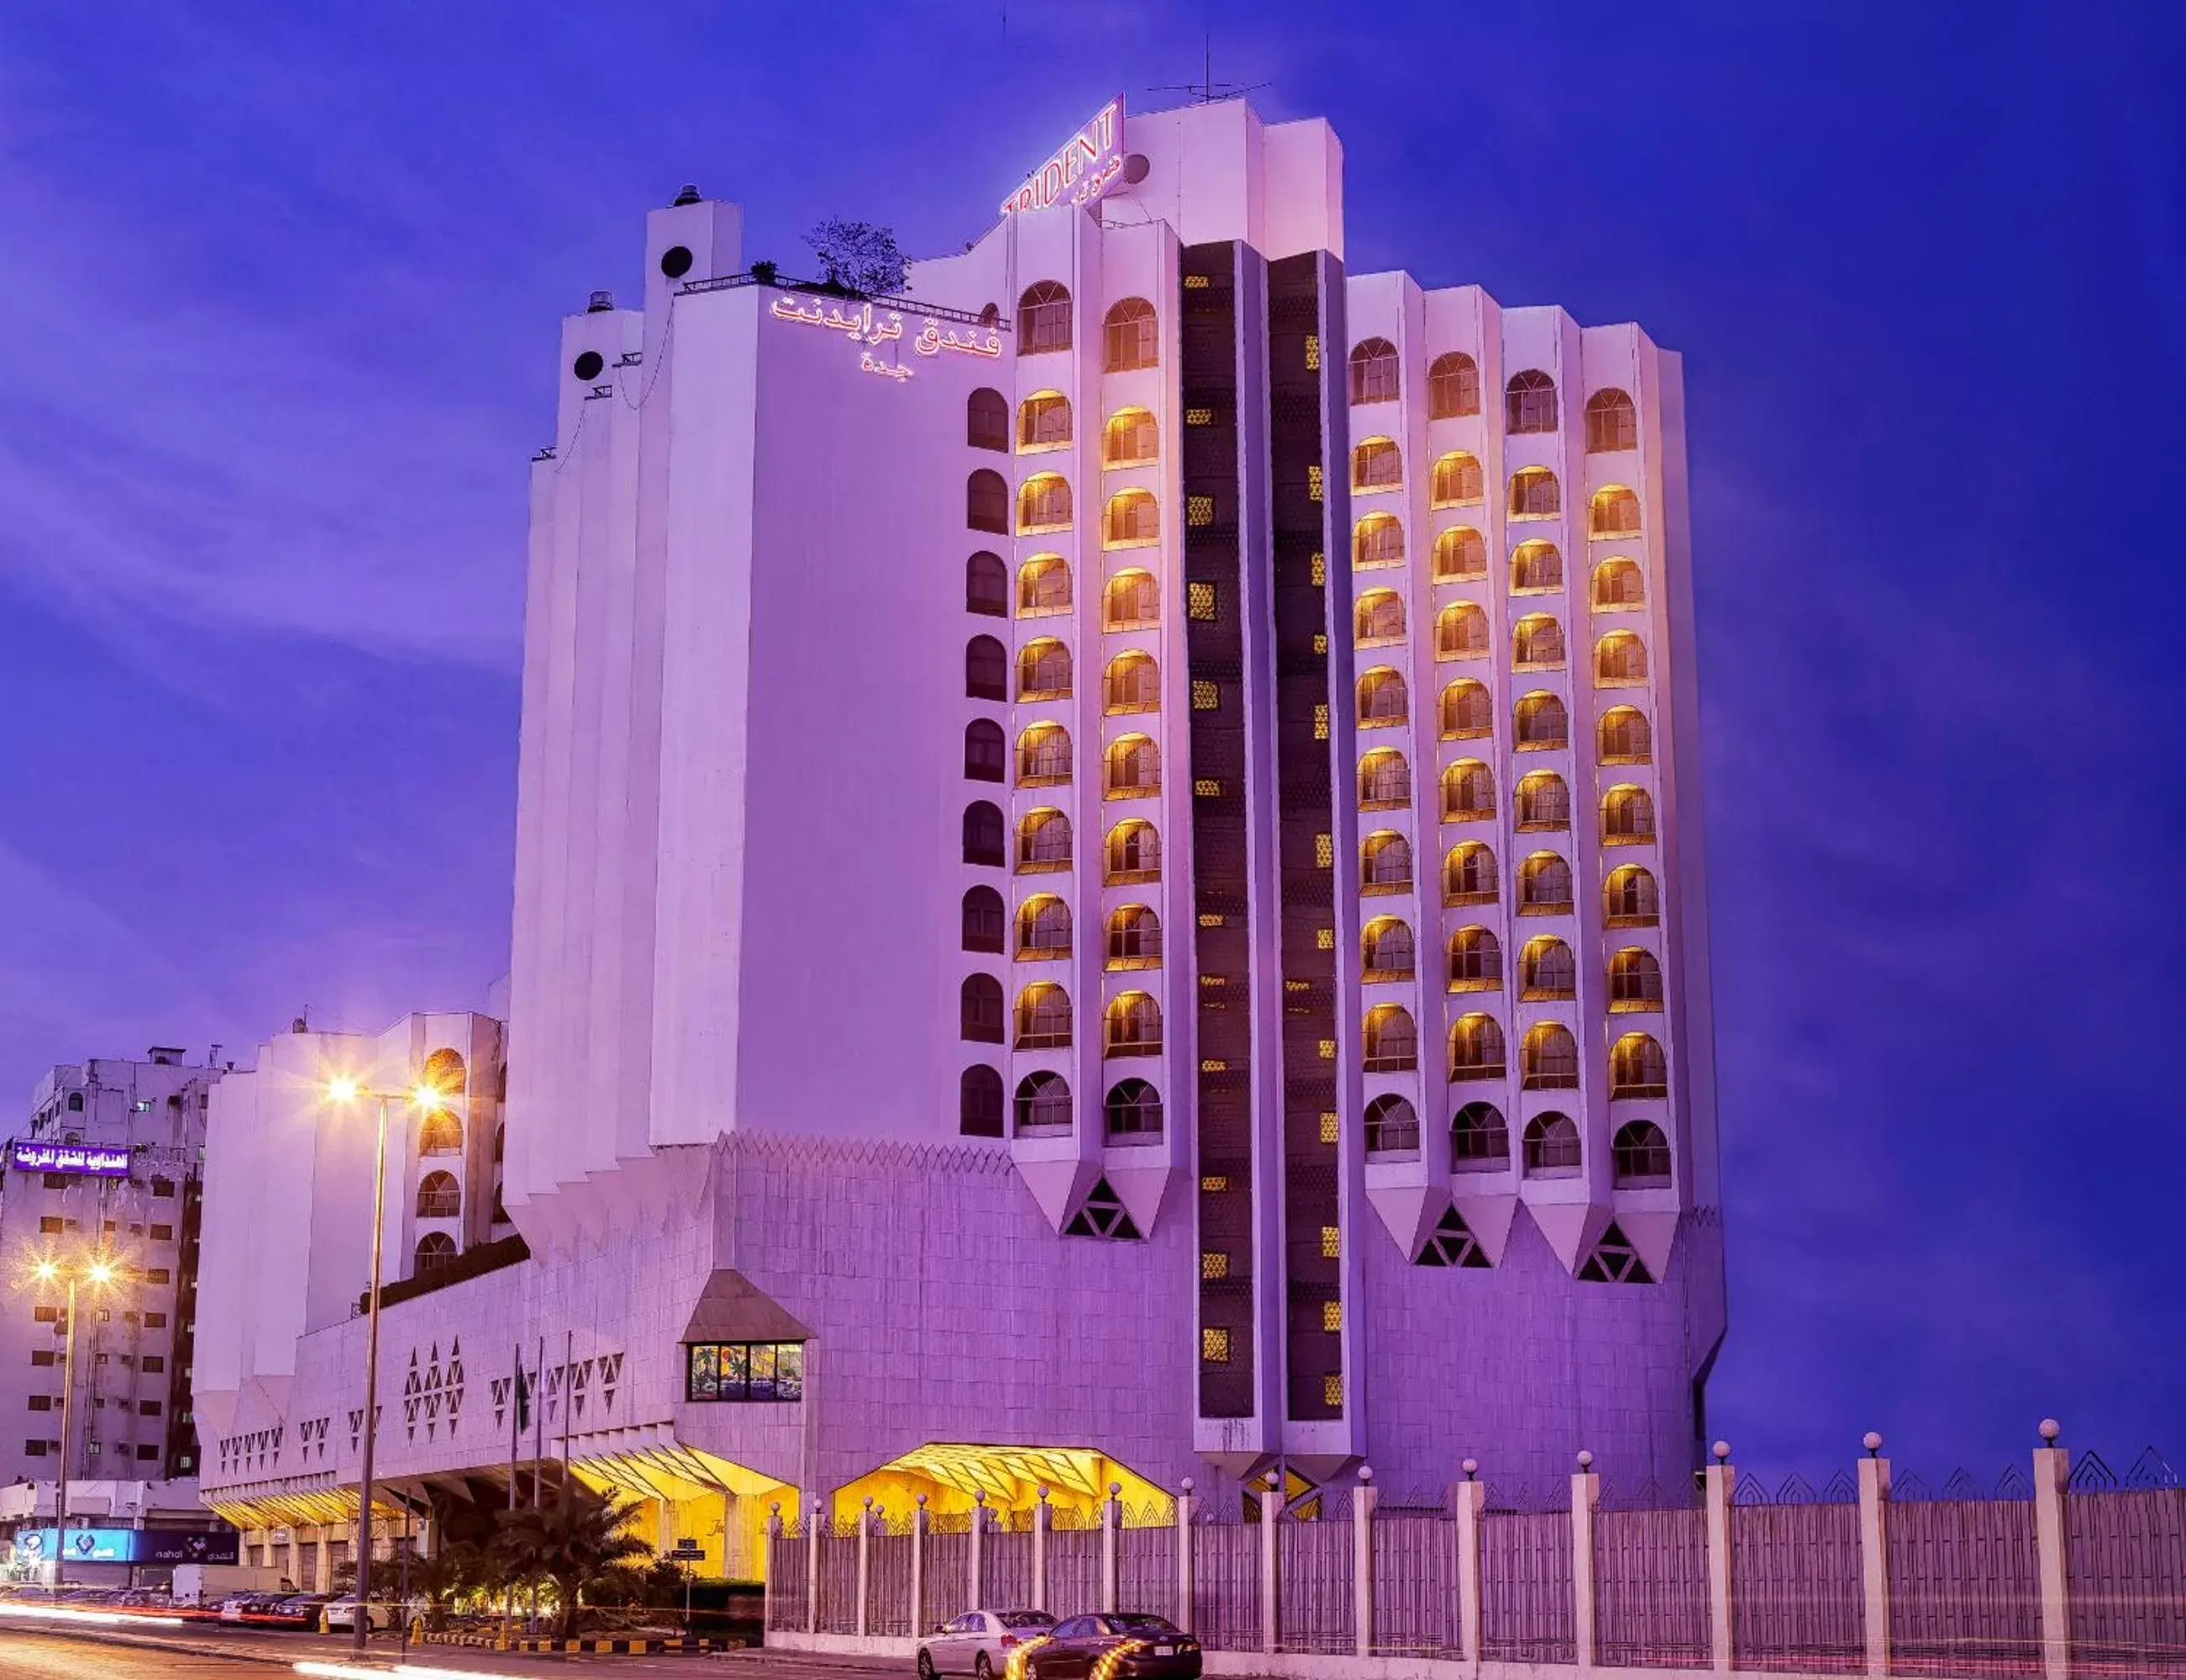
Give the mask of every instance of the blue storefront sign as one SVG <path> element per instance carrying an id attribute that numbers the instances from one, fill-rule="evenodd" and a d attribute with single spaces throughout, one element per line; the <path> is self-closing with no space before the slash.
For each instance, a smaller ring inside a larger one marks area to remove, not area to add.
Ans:
<path id="1" fill-rule="evenodd" d="M 58 1550 L 64 1563 L 234 1564 L 239 1560 L 239 1535 L 234 1532 L 210 1532 L 86 1528 L 68 1530 L 64 1546 L 55 1529 L 20 1530 L 14 1538 L 17 1562 L 42 1563 L 54 1558 Z"/>

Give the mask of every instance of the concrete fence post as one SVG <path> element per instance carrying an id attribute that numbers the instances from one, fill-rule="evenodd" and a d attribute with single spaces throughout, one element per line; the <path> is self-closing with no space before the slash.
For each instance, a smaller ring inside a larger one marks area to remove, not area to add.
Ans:
<path id="1" fill-rule="evenodd" d="M 1108 1485 L 1108 1493 L 1101 1506 L 1101 1603 L 1103 1612 L 1113 1612 L 1119 1608 L 1119 1552 L 1123 1512 L 1120 1500 L 1121 1483 L 1112 1481 Z"/>
<path id="2" fill-rule="evenodd" d="M 2033 1483 L 2044 1680 L 2068 1680 L 2071 1657 L 2065 1507 L 2071 1463 L 2069 1450 L 2057 1444 L 2061 1428 L 2054 1419 L 2043 1419 L 2039 1431 L 2044 1445 L 2033 1452 Z"/>
<path id="3" fill-rule="evenodd" d="M 1477 1462 L 1468 1458 L 1462 1465 L 1466 1479 L 1452 1487 L 1456 1555 L 1456 1616 L 1460 1656 L 1464 1660 L 1476 1665 L 1482 1660 L 1482 1610 L 1481 1524 L 1486 1491 L 1485 1484 L 1477 1480 Z"/>
<path id="4" fill-rule="evenodd" d="M 1576 1666 L 1583 1672 L 1594 1669 L 1599 1662 L 1598 1602 L 1594 1530 L 1600 1489 L 1600 1477 L 1592 1471 L 1593 1454 L 1583 1449 L 1578 1455 L 1578 1470 L 1571 1478 L 1571 1520 Z"/>
<path id="5" fill-rule="evenodd" d="M 1181 1491 L 1175 1502 L 1174 1514 L 1177 1569 L 1177 1601 L 1174 1620 L 1178 1627 L 1187 1634 L 1194 1632 L 1193 1602 L 1195 1595 L 1194 1518 L 1196 1504 L 1191 1477 L 1185 1477 L 1181 1483 Z"/>
<path id="6" fill-rule="evenodd" d="M 1375 1615 L 1373 1561 L 1373 1537 L 1376 1492 L 1371 1484 L 1371 1466 L 1361 1465 L 1358 1471 L 1359 1484 L 1353 1495 L 1354 1634 L 1354 1653 L 1361 1657 L 1370 1655 L 1374 1647 Z"/>
<path id="7" fill-rule="evenodd" d="M 826 1520 L 824 1501 L 815 1497 L 805 1527 L 806 1610 L 805 1614 L 806 1632 L 814 1634 L 819 1631 L 821 1531 Z"/>
<path id="8" fill-rule="evenodd" d="M 1883 1437 L 1869 1431 L 1862 1442 L 1869 1455 L 1858 1462 L 1858 1491 L 1865 1660 L 1867 1674 L 1880 1680 L 1890 1672 L 1890 1583 L 1886 1544 L 1887 1506 L 1891 1483 L 1890 1462 L 1879 1457 Z"/>
<path id="9" fill-rule="evenodd" d="M 858 1518 L 856 1558 L 856 1598 L 854 1626 L 855 1634 L 861 1638 L 868 1635 L 870 1629 L 870 1540 L 874 1512 L 872 1497 L 866 1495 Z"/>
<path id="10" fill-rule="evenodd" d="M 1718 1462 L 1705 1471 L 1707 1544 L 1708 1564 L 1712 1668 L 1719 1674 L 1731 1672 L 1734 1659 L 1731 1612 L 1730 1509 L 1735 1485 L 1735 1469 L 1729 1463 L 1729 1446 L 1718 1440 L 1712 1449 Z"/>
<path id="11" fill-rule="evenodd" d="M 1280 1622 L 1280 1582 L 1279 1519 L 1282 1504 L 1282 1478 L 1279 1470 L 1269 1470 L 1264 1480 L 1265 1491 L 1262 1501 L 1261 1614 L 1261 1646 L 1264 1653 L 1273 1654 L 1277 1649 Z"/>
<path id="12" fill-rule="evenodd" d="M 779 1500 L 770 1504 L 765 1529 L 768 1543 L 763 1582 L 762 1630 L 771 1629 L 776 1626 L 775 1601 L 776 1592 L 776 1575 L 775 1561 L 780 1548 L 774 1543 L 781 1537 L 783 1527 Z"/>
<path id="13" fill-rule="evenodd" d="M 909 1537 L 909 1588 L 911 1633 L 915 1638 L 923 1633 L 928 1627 L 924 1571 L 926 1537 L 928 1532 L 927 1495 L 922 1492 L 917 1495 Z"/>
<path id="14" fill-rule="evenodd" d="M 1049 1488 L 1043 1484 L 1037 1488 L 1037 1502 L 1033 1514 L 1031 1578 L 1030 1594 L 1032 1610 L 1045 1612 L 1048 1606 L 1047 1582 L 1048 1539 L 1052 1517 Z"/>
<path id="15" fill-rule="evenodd" d="M 966 1604 L 969 1609 L 984 1605 L 983 1550 L 986 1517 L 985 1492 L 982 1490 L 975 1492 L 971 1520 Z"/>

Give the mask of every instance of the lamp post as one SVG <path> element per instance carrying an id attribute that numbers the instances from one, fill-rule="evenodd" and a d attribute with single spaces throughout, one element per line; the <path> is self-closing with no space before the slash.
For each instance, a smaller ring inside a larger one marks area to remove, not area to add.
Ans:
<path id="1" fill-rule="evenodd" d="M 63 1373 L 61 1453 L 56 1487 L 56 1538 L 53 1591 L 57 1599 L 62 1585 L 64 1557 L 70 1457 L 73 1445 L 73 1375 L 77 1324 L 77 1295 L 80 1279 L 101 1290 L 112 1282 L 117 1271 L 110 1260 L 101 1254 L 78 1267 L 66 1267 L 49 1257 L 38 1261 L 32 1268 L 34 1278 L 43 1285 L 65 1279 L 65 1324 Z"/>
<path id="2" fill-rule="evenodd" d="M 370 1630 L 370 1565 L 377 1411 L 376 1403 L 387 1150 L 390 1103 L 406 1100 L 428 1117 L 449 1105 L 442 1093 L 421 1082 L 403 1094 L 367 1089 L 355 1078 L 344 1076 L 329 1080 L 325 1091 L 329 1100 L 345 1106 L 363 1097 L 375 1101 L 377 1117 L 369 1287 L 367 1291 L 366 1369 L 356 1565 L 356 1612 L 353 1622 L 353 1646 L 360 1655 L 366 1650 Z"/>

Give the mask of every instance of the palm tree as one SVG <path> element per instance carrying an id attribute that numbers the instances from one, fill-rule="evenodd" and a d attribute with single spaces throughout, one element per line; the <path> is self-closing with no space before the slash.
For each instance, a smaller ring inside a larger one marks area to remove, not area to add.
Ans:
<path id="1" fill-rule="evenodd" d="M 514 1581 L 542 1580 L 552 1583 L 558 1598 L 557 1634 L 566 1638 L 572 1630 L 580 1594 L 586 1587 L 611 1576 L 628 1573 L 637 1560 L 648 1556 L 653 1548 L 626 1529 L 642 1509 L 636 1502 L 617 1502 L 574 1482 L 555 1491 L 543 1505 L 498 1513 L 497 1552 L 509 1577 Z"/>
<path id="2" fill-rule="evenodd" d="M 408 1564 L 411 1590 L 426 1601 L 428 1629 L 440 1632 L 446 1625 L 449 1600 L 464 1593 L 492 1585 L 490 1560 L 478 1547 L 466 1541 L 453 1541 L 442 1545 L 434 1553 L 414 1554 Z"/>

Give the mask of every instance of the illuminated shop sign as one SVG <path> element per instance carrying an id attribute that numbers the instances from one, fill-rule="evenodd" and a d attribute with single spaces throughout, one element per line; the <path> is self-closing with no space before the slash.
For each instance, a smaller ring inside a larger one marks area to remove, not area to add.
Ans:
<path id="1" fill-rule="evenodd" d="M 874 349 L 903 339 L 905 331 L 902 312 L 885 306 L 877 311 L 870 301 L 847 305 L 810 294 L 793 294 L 775 298 L 769 311 L 777 319 L 844 333 L 852 344 L 861 346 L 860 370 L 900 382 L 913 378 L 915 368 L 897 360 L 884 360 L 873 355 Z M 992 360 L 1001 356 L 1001 333 L 993 328 L 944 326 L 930 316 L 911 340 L 911 348 L 920 356 L 933 357 L 947 352 Z"/>
<path id="2" fill-rule="evenodd" d="M 59 1548 L 66 1562 L 236 1564 L 239 1558 L 239 1535 L 233 1531 L 211 1532 L 86 1528 L 68 1530 L 64 1547 L 55 1528 L 19 1531 L 14 1543 L 18 1560 L 35 1563 L 53 1558 Z"/>
<path id="3" fill-rule="evenodd" d="M 10 1144 L 10 1164 L 18 1170 L 100 1177 L 127 1177 L 132 1155 L 128 1148 L 18 1139 Z"/>
<path id="4" fill-rule="evenodd" d="M 1080 205 L 1097 200 L 1123 173 L 1124 160 L 1121 148 L 1124 98 L 1120 93 L 1037 170 L 1000 206 L 1003 214 L 1046 208 L 1063 200 Z"/>

